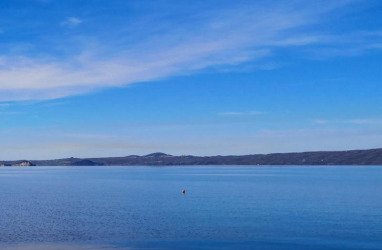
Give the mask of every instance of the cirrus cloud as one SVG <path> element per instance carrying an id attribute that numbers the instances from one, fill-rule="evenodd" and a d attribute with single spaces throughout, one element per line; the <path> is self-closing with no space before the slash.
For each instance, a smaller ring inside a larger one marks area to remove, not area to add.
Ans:
<path id="1" fill-rule="evenodd" d="M 82 23 L 82 20 L 76 17 L 69 17 L 67 18 L 62 22 L 61 23 L 62 26 L 73 27 L 77 26 Z"/>
<path id="2" fill-rule="evenodd" d="M 115 27 L 121 31 L 114 37 L 100 37 L 95 34 L 82 37 L 82 41 L 75 44 L 59 40 L 55 44 L 60 48 L 75 47 L 74 52 L 61 56 L 53 54 L 44 54 L 36 56 L 15 54 L 5 54 L 0 57 L 0 101 L 51 99 L 85 93 L 99 89 L 123 86 L 136 83 L 157 80 L 178 75 L 190 74 L 194 72 L 214 68 L 233 66 L 248 62 L 267 60 L 281 48 L 298 47 L 333 42 L 322 36 L 310 34 L 306 28 L 319 22 L 330 13 L 348 5 L 351 1 L 323 2 L 318 6 L 311 3 L 292 1 L 265 6 L 253 4 L 238 6 L 232 9 L 206 10 L 192 16 L 197 22 L 190 20 L 180 23 L 175 20 L 166 20 L 163 30 L 159 33 L 151 27 L 157 26 L 150 20 L 136 28 L 133 24 L 126 23 L 126 27 Z M 76 17 L 69 17 L 61 24 L 70 27 L 78 26 L 82 21 Z M 136 34 L 143 29 L 147 37 L 130 42 L 125 39 L 132 34 Z"/>

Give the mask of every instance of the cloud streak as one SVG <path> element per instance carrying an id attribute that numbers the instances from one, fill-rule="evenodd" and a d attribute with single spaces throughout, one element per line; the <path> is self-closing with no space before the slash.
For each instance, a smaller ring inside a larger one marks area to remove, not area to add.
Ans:
<path id="1" fill-rule="evenodd" d="M 61 23 L 62 26 L 73 27 L 75 27 L 81 24 L 82 22 L 82 20 L 76 17 L 69 17 L 67 18 L 62 22 Z"/>
<path id="2" fill-rule="evenodd" d="M 370 118 L 364 118 L 360 119 L 343 119 L 335 120 L 319 119 L 313 120 L 313 123 L 318 124 L 323 124 L 321 125 L 330 124 L 342 124 L 361 125 L 381 125 L 382 123 L 382 119 Z"/>
<path id="3" fill-rule="evenodd" d="M 136 28 L 129 26 L 121 31 L 119 35 L 107 39 L 100 37 L 88 37 L 83 41 L 74 45 L 76 53 L 69 53 L 64 56 L 50 55 L 39 56 L 17 55 L 11 54 L 0 56 L 0 101 L 35 100 L 60 98 L 105 88 L 125 86 L 131 84 L 156 80 L 174 76 L 188 74 L 207 69 L 239 65 L 246 62 L 259 61 L 271 57 L 278 48 L 308 46 L 330 41 L 308 34 L 304 30 L 307 26 L 315 24 L 328 14 L 346 5 L 352 1 L 339 1 L 335 3 L 329 2 L 321 3 L 320 8 L 311 4 L 292 2 L 285 4 L 277 4 L 270 6 L 258 6 L 254 5 L 238 6 L 233 9 L 225 9 L 202 12 L 192 18 L 197 20 L 196 24 L 192 22 L 178 23 L 172 21 L 159 33 L 151 28 L 155 24 L 148 21 L 139 29 L 149 33 L 148 38 L 127 43 L 126 38 L 131 33 L 139 33 Z M 78 26 L 82 21 L 75 17 L 69 17 L 61 24 L 70 27 Z M 57 47 L 70 46 L 57 41 Z"/>
<path id="4" fill-rule="evenodd" d="M 218 113 L 218 115 L 225 116 L 251 116 L 264 115 L 265 113 L 266 112 L 256 111 L 248 111 L 244 112 L 224 112 Z"/>

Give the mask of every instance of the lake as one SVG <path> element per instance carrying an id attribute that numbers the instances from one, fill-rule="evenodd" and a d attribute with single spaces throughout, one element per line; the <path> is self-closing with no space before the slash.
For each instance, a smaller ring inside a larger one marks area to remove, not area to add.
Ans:
<path id="1" fill-rule="evenodd" d="M 273 249 L 282 250 L 301 249 L 305 250 L 332 249 L 382 249 L 382 167 L 374 166 L 287 167 L 215 166 L 183 166 L 179 167 L 60 167 L 0 168 L 0 248 L 8 250 L 41 249 L 212 249 Z M 180 192 L 186 188 L 186 195 Z"/>

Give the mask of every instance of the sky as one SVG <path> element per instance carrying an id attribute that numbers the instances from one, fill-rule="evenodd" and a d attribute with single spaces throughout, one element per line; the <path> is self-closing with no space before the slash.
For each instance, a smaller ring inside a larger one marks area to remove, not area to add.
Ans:
<path id="1" fill-rule="evenodd" d="M 186 1 L 65 0 L 0 0 L 0 159 L 48 159 L 69 157 L 120 156 L 161 152 L 177 155 L 220 155 L 329 150 L 365 149 L 382 147 L 382 1 L 375 0 L 301 1 L 236 1 L 220 0 Z"/>

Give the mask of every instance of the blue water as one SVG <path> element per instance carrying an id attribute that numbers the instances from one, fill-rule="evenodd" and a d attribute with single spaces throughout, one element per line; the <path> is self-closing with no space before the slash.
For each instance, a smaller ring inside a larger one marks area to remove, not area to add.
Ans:
<path id="1" fill-rule="evenodd" d="M 240 167 L 200 166 L 196 167 L 56 167 L 0 168 L 0 249 L 189 249 L 313 249 L 382 249 L 382 167 Z M 185 195 L 181 194 L 183 187 L 188 191 Z"/>

